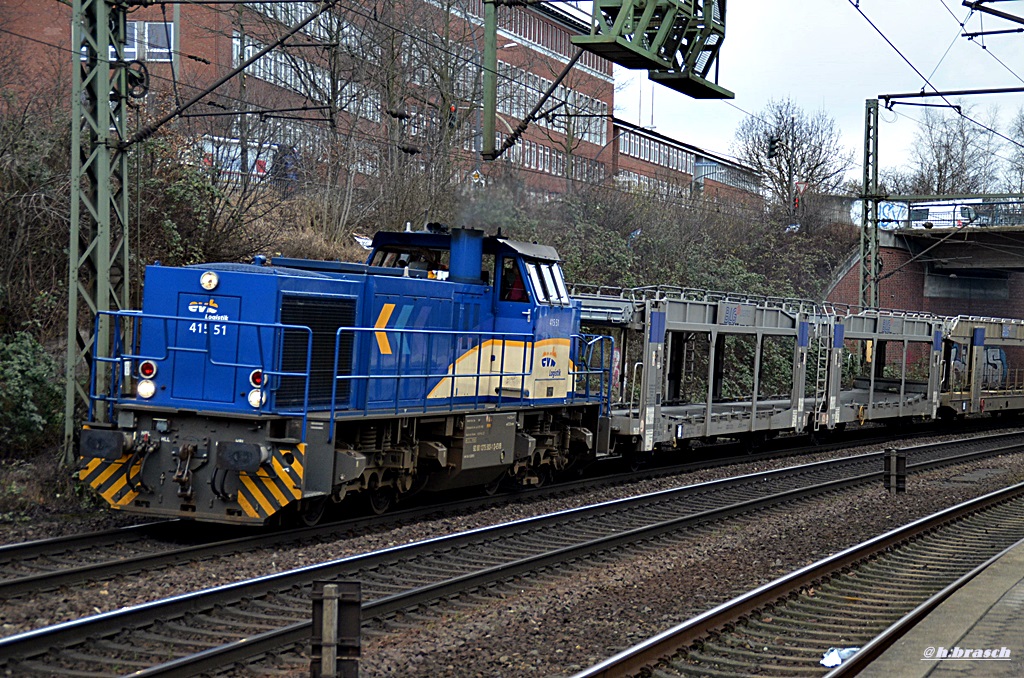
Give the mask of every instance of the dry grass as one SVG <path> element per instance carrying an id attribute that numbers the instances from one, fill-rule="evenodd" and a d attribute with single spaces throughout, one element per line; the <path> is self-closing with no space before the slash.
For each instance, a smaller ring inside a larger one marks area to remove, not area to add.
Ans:
<path id="1" fill-rule="evenodd" d="M 53 450 L 41 453 L 30 459 L 3 460 L 0 464 L 0 523 L 21 523 L 37 521 L 44 516 L 63 517 L 93 514 L 101 510 L 97 501 L 87 489 L 80 486 L 74 476 L 74 471 L 61 463 L 60 455 Z"/>

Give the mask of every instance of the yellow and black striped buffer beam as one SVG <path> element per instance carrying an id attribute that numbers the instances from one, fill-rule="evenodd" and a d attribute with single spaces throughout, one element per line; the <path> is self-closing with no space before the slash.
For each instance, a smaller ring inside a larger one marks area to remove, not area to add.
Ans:
<path id="1" fill-rule="evenodd" d="M 238 472 L 239 485 L 237 499 L 239 506 L 248 517 L 264 520 L 286 506 L 302 497 L 305 445 L 300 444 L 294 449 L 275 449 L 268 464 L 264 464 L 256 473 Z"/>
<path id="2" fill-rule="evenodd" d="M 87 459 L 83 458 L 84 465 L 79 471 L 79 479 L 87 484 L 100 494 L 112 509 L 120 509 L 131 503 L 138 496 L 138 492 L 132 486 L 140 480 L 137 476 L 141 473 L 142 463 L 138 458 L 129 470 L 128 463 L 132 457 L 126 454 L 117 460 L 111 461 L 97 458 Z"/>

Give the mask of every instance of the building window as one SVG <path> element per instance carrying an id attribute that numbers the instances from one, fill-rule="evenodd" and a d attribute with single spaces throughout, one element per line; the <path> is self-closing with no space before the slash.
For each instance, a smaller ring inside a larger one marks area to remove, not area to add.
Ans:
<path id="1" fill-rule="evenodd" d="M 146 22 L 146 41 L 145 58 L 149 61 L 170 61 L 175 48 L 174 27 L 173 23 L 151 22 Z"/>
<path id="2" fill-rule="evenodd" d="M 137 60 L 138 56 L 138 51 L 137 34 L 138 22 L 126 22 L 125 43 L 122 52 L 123 59 L 127 61 Z M 115 51 L 111 47 L 110 54 L 111 61 L 116 59 Z"/>
<path id="3" fill-rule="evenodd" d="M 122 54 L 124 61 L 131 61 L 139 58 L 139 54 L 137 38 L 138 22 L 126 22 L 125 37 L 125 43 L 123 47 Z M 83 43 L 80 49 L 82 61 L 87 61 L 88 53 L 87 47 L 84 43 L 84 35 L 83 37 Z M 117 55 L 113 46 L 111 45 L 108 52 L 108 59 L 112 62 L 117 61 Z"/>

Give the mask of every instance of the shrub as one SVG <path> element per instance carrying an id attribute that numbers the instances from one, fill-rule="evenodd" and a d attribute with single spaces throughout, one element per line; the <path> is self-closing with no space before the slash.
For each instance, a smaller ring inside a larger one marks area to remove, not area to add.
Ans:
<path id="1" fill-rule="evenodd" d="M 57 364 L 39 343 L 28 332 L 20 332 L 0 339 L 0 437 L 5 443 L 0 456 L 11 458 L 28 456 L 36 448 L 53 442 L 62 424 L 63 414 L 63 392 Z"/>

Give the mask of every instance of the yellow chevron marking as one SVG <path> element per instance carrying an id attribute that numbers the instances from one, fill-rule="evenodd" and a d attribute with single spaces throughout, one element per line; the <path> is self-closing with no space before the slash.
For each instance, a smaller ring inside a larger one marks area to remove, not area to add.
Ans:
<path id="1" fill-rule="evenodd" d="M 91 486 L 98 490 L 115 472 L 121 469 L 124 465 L 123 463 L 118 461 L 119 462 L 110 462 L 110 465 L 96 478 L 89 482 Z"/>
<path id="2" fill-rule="evenodd" d="M 382 309 L 374 326 L 376 328 L 385 328 L 389 320 L 395 307 L 394 303 L 383 304 Z M 386 332 L 375 332 L 376 339 L 380 352 L 385 355 L 392 355 L 392 350 Z"/>
<path id="3" fill-rule="evenodd" d="M 112 506 L 116 504 L 114 498 L 122 488 L 126 487 L 127 481 L 127 475 L 122 475 L 109 489 L 101 493 L 101 496 L 109 502 Z"/>
<path id="4" fill-rule="evenodd" d="M 248 516 L 255 518 L 259 517 L 258 511 L 253 507 L 243 493 L 239 492 L 238 494 L 237 501 L 239 505 Z"/>
<path id="5" fill-rule="evenodd" d="M 80 470 L 79 479 L 84 480 L 96 470 L 103 461 L 103 459 L 95 458 L 87 464 L 84 468 Z"/>
<path id="6" fill-rule="evenodd" d="M 272 462 L 278 477 L 284 482 L 295 499 L 299 499 L 301 496 L 301 491 L 295 482 L 291 473 L 288 473 L 284 467 L 276 457 L 273 457 Z"/>
<path id="7" fill-rule="evenodd" d="M 256 500 L 268 516 L 274 512 L 272 505 L 267 500 L 252 478 L 247 475 L 239 473 L 239 476 L 245 486 Z"/>
<path id="8" fill-rule="evenodd" d="M 289 503 L 289 501 L 277 485 L 273 477 L 260 478 L 264 486 L 266 486 L 277 501 L 280 508 Z"/>
<path id="9" fill-rule="evenodd" d="M 300 479 L 304 478 L 304 467 L 299 455 L 294 455 L 295 458 L 291 465 L 297 476 Z M 297 447 L 302 459 L 304 459 L 306 444 L 301 442 Z"/>

